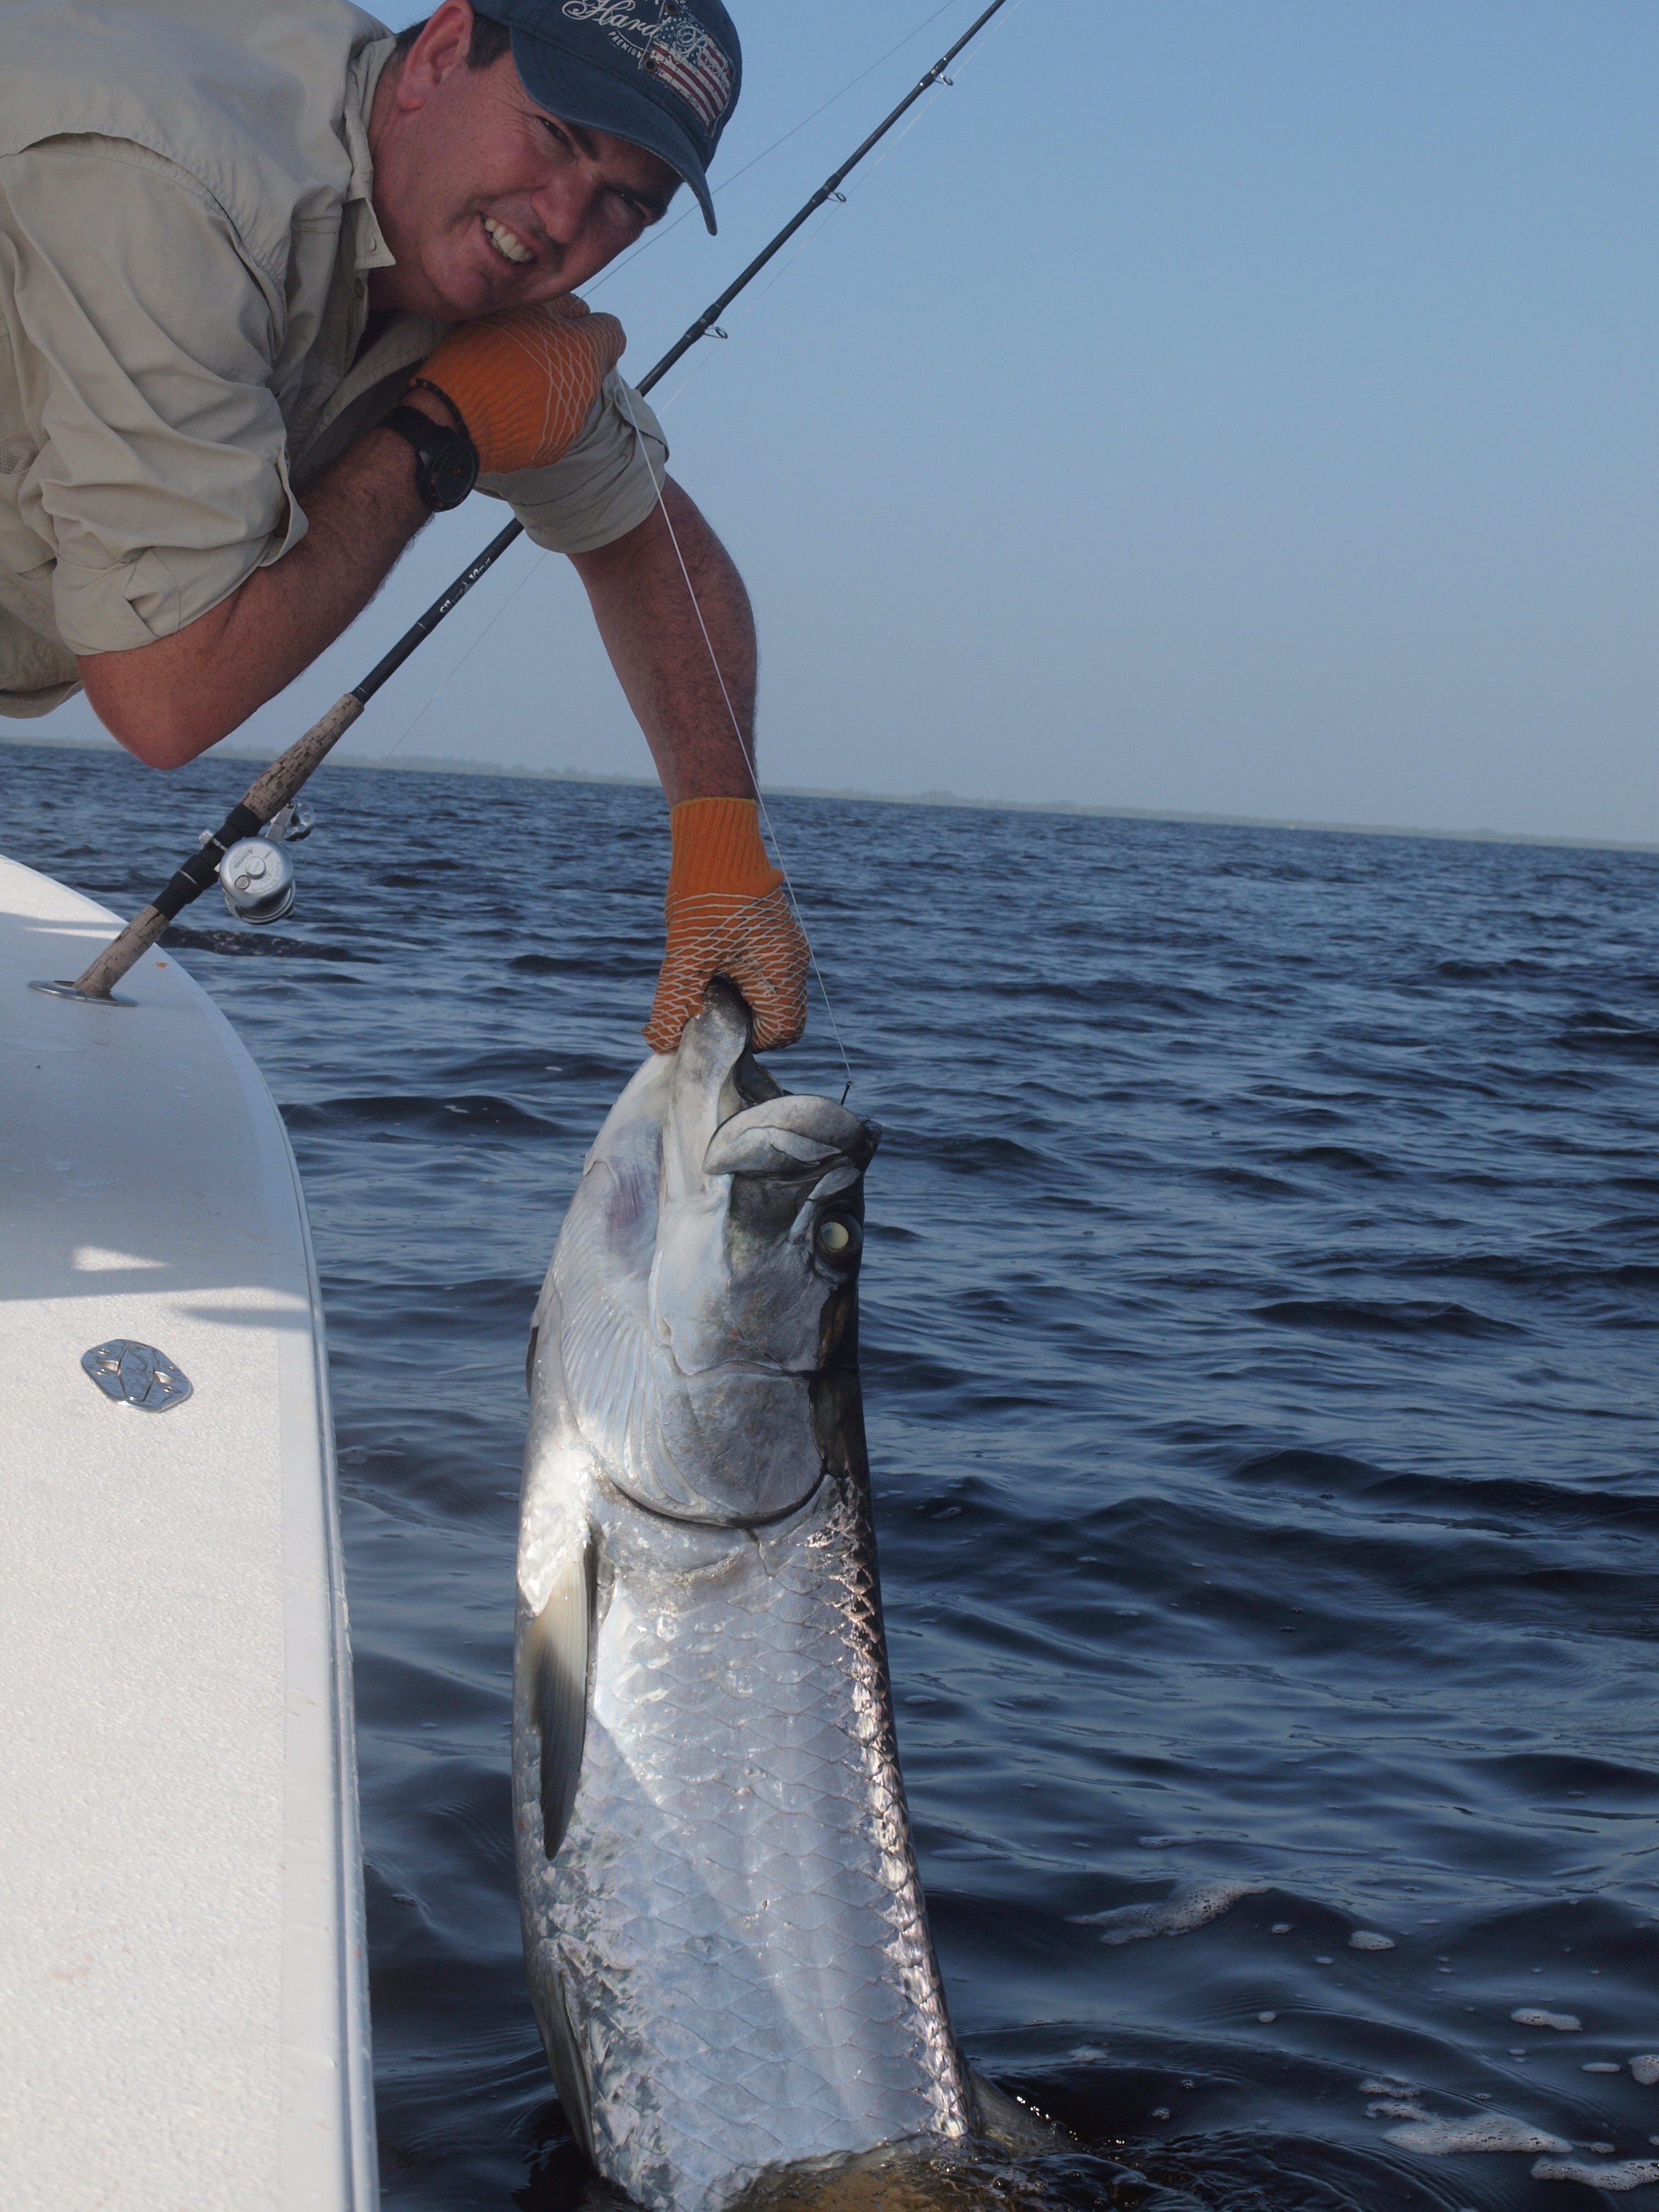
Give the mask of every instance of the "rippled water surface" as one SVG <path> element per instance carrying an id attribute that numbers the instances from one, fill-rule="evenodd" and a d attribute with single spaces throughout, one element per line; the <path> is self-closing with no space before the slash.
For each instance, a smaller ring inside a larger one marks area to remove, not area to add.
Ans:
<path id="1" fill-rule="evenodd" d="M 997 2179 L 1050 2203 L 1271 2212 L 1657 2203 L 1659 2093 L 1628 2061 L 1659 2050 L 1656 1322 L 1659 1321 L 1659 859 L 1636 854 L 786 799 L 775 808 L 855 1065 L 854 1105 L 884 1123 L 863 1285 L 866 1383 L 900 1730 L 923 1871 L 956 2019 L 976 2063 L 1074 2130 L 1079 2151 Z M 666 851 L 659 799 L 641 788 L 329 770 L 295 918 L 262 937 L 200 903 L 175 938 L 186 964 L 236 1019 L 285 1112 L 307 1188 L 329 1316 L 356 1671 L 386 2203 L 396 2212 L 572 2206 L 583 2182 L 547 2079 L 524 1987 L 513 1887 L 507 1766 L 513 1563 L 526 1322 L 582 1152 L 642 1048 Z M 4 753 L 6 848 L 131 913 L 248 780 L 222 761 L 163 781 L 112 757 L 15 747 Z M 841 1090 L 821 1009 L 809 1045 L 773 1062 L 791 1088 Z M 1560 2148 L 1456 2148 L 1547 2136 Z"/>

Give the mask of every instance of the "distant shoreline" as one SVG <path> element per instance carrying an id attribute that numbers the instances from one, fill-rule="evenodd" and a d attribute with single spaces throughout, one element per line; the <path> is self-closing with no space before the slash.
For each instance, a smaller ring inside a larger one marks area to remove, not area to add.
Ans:
<path id="1" fill-rule="evenodd" d="M 767 797 L 815 799 L 893 805 L 1271 830 L 1302 833 L 1650 854 L 1659 853 L 1659 842 L 1481 830 L 1445 830 L 1403 825 L 1346 823 L 1069 802 L 979 799 L 939 791 L 905 793 L 766 783 L 762 787 Z M 336 753 L 328 764 L 356 769 L 653 787 L 654 778 L 595 773 L 575 769 L 540 769 L 422 755 L 377 759 Z M 51 738 L 0 730 L 0 744 L 110 754 L 120 748 L 96 739 Z M 273 756 L 266 751 L 216 749 L 216 758 L 264 766 Z"/>

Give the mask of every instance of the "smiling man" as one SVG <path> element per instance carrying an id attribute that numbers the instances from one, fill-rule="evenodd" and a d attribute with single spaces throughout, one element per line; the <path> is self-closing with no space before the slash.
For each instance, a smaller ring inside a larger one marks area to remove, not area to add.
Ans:
<path id="1" fill-rule="evenodd" d="M 758 835 L 751 769 L 756 638 L 742 580 L 696 507 L 669 477 L 660 426 L 617 371 L 623 333 L 574 295 L 690 187 L 714 229 L 706 172 L 740 88 L 739 42 L 720 0 L 493 0 L 489 17 L 455 0 L 400 37 L 338 0 L 12 0 L 0 24 L 0 714 L 44 714 L 79 688 L 118 741 L 151 766 L 177 767 L 216 743 L 298 675 L 356 619 L 428 515 L 479 489 L 508 501 L 534 541 L 573 560 L 672 810 L 667 953 L 647 1037 L 671 1050 L 709 974 L 731 974 L 755 1008 L 759 1043 L 787 1042 L 805 1024 L 805 950 Z"/>

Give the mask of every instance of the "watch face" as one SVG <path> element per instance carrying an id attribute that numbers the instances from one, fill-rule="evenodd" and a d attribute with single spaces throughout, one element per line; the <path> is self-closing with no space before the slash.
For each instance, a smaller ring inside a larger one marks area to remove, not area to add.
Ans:
<path id="1" fill-rule="evenodd" d="M 478 471 L 477 456 L 469 440 L 459 435 L 448 440 L 429 460 L 426 471 L 431 504 L 439 512 L 459 506 L 473 489 Z"/>

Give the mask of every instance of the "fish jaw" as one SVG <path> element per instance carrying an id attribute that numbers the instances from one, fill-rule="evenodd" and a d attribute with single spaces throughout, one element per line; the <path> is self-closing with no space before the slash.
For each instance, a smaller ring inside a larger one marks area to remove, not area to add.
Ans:
<path id="1" fill-rule="evenodd" d="M 871 1127 L 830 1100 L 784 1094 L 750 1058 L 750 1016 L 737 994 L 716 981 L 675 1055 L 650 1058 L 627 1086 L 596 1139 L 559 1239 L 549 1279 L 562 1312 L 560 1356 L 572 1418 L 597 1467 L 625 1495 L 652 1510 L 714 1526 L 758 1525 L 797 1510 L 823 1477 L 812 1413 L 814 1387 L 850 1332 L 862 1221 L 862 1174 L 878 1139 Z M 842 1253 L 823 1250 L 823 1223 L 833 1212 Z"/>
<path id="2" fill-rule="evenodd" d="M 747 1008 L 716 978 L 700 1015 L 687 1026 L 672 1079 L 664 1128 L 657 1243 L 647 1294 L 653 1334 L 672 1350 L 679 1373 L 694 1378 L 723 1367 L 808 1376 L 823 1369 L 850 1310 L 862 1233 L 862 1177 L 879 1139 L 879 1131 L 829 1099 L 781 1092 L 756 1101 L 745 1098 L 743 1077 L 750 1033 Z M 848 1260 L 839 1265 L 821 1249 L 814 1234 L 827 1206 L 857 1231 Z"/>

